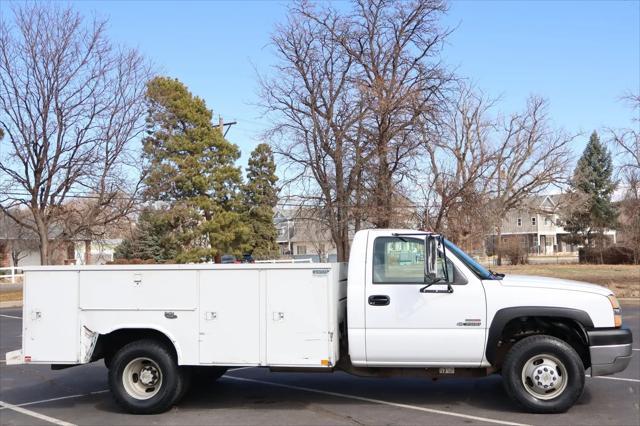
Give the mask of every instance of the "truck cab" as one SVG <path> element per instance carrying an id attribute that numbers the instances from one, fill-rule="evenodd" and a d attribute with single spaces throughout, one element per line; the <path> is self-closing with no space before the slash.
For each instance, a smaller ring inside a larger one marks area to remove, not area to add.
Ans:
<path id="1" fill-rule="evenodd" d="M 622 327 L 620 305 L 611 291 L 601 286 L 573 281 L 531 276 L 507 276 L 488 270 L 451 242 L 436 234 L 399 229 L 395 230 L 368 230 L 357 233 L 353 242 L 349 266 L 348 305 L 348 336 L 350 361 L 355 366 L 365 368 L 423 368 L 441 376 L 462 374 L 482 370 L 487 374 L 497 372 L 502 374 L 509 394 L 528 410 L 536 412 L 564 411 L 574 403 L 584 387 L 584 371 L 590 369 L 591 375 L 605 375 L 624 370 L 631 360 L 631 331 Z M 428 262 L 436 266 L 429 274 Z"/>
<path id="2" fill-rule="evenodd" d="M 349 347 L 351 362 L 357 366 L 375 367 L 440 366 L 465 367 L 480 367 L 487 364 L 484 355 L 487 314 L 486 296 L 482 279 L 467 268 L 462 261 L 445 247 L 444 257 L 438 257 L 440 269 L 445 256 L 449 279 L 437 281 L 427 287 L 430 283 L 425 274 L 425 235 L 408 230 L 370 230 L 358 233 L 354 239 L 349 267 L 348 302 Z M 366 255 L 354 256 L 358 252 Z"/>

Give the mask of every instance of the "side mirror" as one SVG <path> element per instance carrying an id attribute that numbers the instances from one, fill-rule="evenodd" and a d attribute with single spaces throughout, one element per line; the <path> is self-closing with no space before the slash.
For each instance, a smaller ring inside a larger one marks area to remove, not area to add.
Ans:
<path id="1" fill-rule="evenodd" d="M 446 266 L 446 256 L 444 242 L 444 238 L 440 235 L 432 235 L 434 234 L 425 236 L 425 281 L 432 283 L 441 281 L 448 282 L 448 272 Z M 440 264 L 438 261 L 440 258 Z"/>
<path id="2" fill-rule="evenodd" d="M 437 242 L 433 235 L 429 235 L 425 237 L 425 247 L 424 251 L 425 255 L 425 279 L 432 282 L 436 279 L 437 271 Z"/>

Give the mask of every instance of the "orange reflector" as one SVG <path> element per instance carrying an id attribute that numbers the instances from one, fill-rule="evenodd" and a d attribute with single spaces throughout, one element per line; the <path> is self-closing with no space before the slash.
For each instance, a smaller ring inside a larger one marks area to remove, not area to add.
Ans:
<path id="1" fill-rule="evenodd" d="M 622 326 L 622 319 L 621 315 L 614 315 L 614 326 L 617 328 Z"/>
<path id="2" fill-rule="evenodd" d="M 329 360 L 327 359 L 322 359 L 321 361 L 321 365 L 324 366 L 329 366 L 330 364 Z"/>
<path id="3" fill-rule="evenodd" d="M 614 317 L 614 325 L 617 329 L 617 327 L 621 327 L 622 324 L 621 309 L 619 302 L 615 296 L 615 295 L 612 294 L 608 296 L 608 298 L 612 306 Z"/>

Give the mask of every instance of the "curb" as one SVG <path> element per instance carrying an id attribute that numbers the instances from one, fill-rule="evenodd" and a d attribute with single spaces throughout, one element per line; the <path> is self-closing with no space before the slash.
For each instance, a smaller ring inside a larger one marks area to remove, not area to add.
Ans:
<path id="1" fill-rule="evenodd" d="M 0 302 L 0 308 L 12 308 L 21 307 L 23 306 L 23 302 L 20 300 L 16 300 L 18 301 L 6 301 Z"/>

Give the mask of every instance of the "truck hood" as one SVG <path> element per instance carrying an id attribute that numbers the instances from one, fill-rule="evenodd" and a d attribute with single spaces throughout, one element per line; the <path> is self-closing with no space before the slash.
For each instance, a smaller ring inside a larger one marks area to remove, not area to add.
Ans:
<path id="1" fill-rule="evenodd" d="M 612 294 L 612 291 L 600 285 L 593 284 L 570 280 L 538 276 L 518 275 L 507 275 L 500 281 L 501 285 L 511 287 L 529 287 L 551 289 L 578 291 L 593 293 L 605 296 Z"/>

